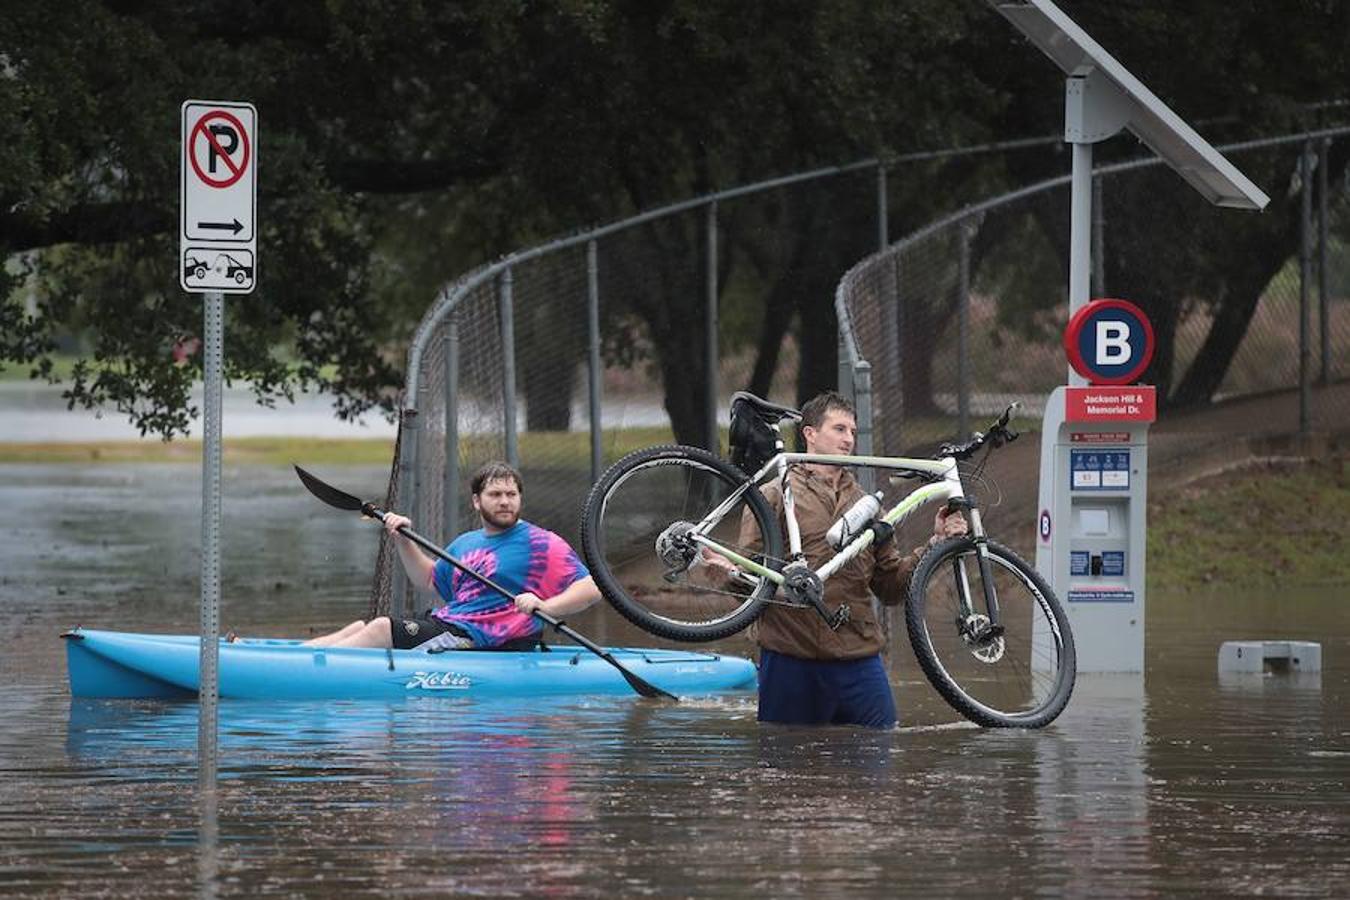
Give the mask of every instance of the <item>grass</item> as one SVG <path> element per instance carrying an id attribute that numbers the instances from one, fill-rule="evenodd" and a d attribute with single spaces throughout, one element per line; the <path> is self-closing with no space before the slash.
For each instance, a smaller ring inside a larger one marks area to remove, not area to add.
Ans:
<path id="1" fill-rule="evenodd" d="M 195 463 L 201 459 L 201 440 L 177 440 L 169 442 L 150 440 L 108 442 L 60 442 L 0 443 L 0 463 Z M 317 464 L 367 464 L 392 462 L 393 439 L 348 438 L 344 439 L 287 437 L 225 438 L 225 460 L 231 464 L 282 465 L 294 460 L 309 460 Z M 519 437 L 520 458 L 552 468 L 588 469 L 590 458 L 590 432 L 524 432 Z M 647 447 L 676 442 L 669 426 L 604 429 L 601 444 L 604 458 L 611 462 L 630 452 Z M 907 444 L 930 443 L 954 438 L 949 419 L 916 420 L 906 424 Z M 502 454 L 500 436 L 485 437 L 469 435 L 461 439 L 461 450 L 472 459 Z M 1012 423 L 1022 431 L 1034 431 L 1038 424 L 1026 418 Z M 722 428 L 721 447 L 727 446 L 727 432 Z"/>
<path id="2" fill-rule="evenodd" d="M 1304 462 L 1254 462 L 1240 469 L 1202 479 L 1170 493 L 1154 492 L 1149 509 L 1148 576 L 1150 587 L 1222 589 L 1350 584 L 1350 530 L 1342 524 L 1350 520 L 1350 456 Z M 287 438 L 226 438 L 224 460 L 229 465 L 285 466 L 293 462 L 315 465 L 390 465 L 394 447 L 392 439 L 328 439 L 291 437 Z M 134 441 L 103 443 L 0 443 L 0 463 L 166 463 L 201 464 L 201 441 Z M 520 436 L 521 457 L 538 467 L 588 469 L 590 456 L 589 433 L 525 433 Z M 633 450 L 673 441 L 668 428 L 607 429 L 602 439 L 607 463 Z M 470 436 L 461 448 L 476 458 L 501 451 L 496 441 L 477 446 Z"/>
<path id="3" fill-rule="evenodd" d="M 228 438 L 224 442 L 224 462 L 231 464 L 260 465 L 287 465 L 294 461 L 321 464 L 388 464 L 392 461 L 393 441 L 386 439 L 266 438 Z M 148 440 L 141 441 L 74 443 L 53 442 L 0 444 L 0 463 L 152 463 L 200 463 L 202 448 L 201 440 L 180 440 L 169 442 Z"/>
<path id="4" fill-rule="evenodd" d="M 393 439 L 342 439 L 291 437 L 225 438 L 224 462 L 237 465 L 287 465 L 294 461 L 328 465 L 391 464 L 394 450 Z M 0 443 L 0 463 L 145 463 L 200 463 L 202 448 L 201 440 L 178 440 L 170 442 L 147 440 L 135 441 L 68 443 L 62 442 Z M 520 435 L 520 453 L 523 460 L 546 461 L 549 467 L 588 469 L 590 457 L 590 435 L 584 432 L 549 433 L 539 432 Z M 603 433 L 604 458 L 611 460 L 637 449 L 673 441 L 669 428 L 610 429 Z M 500 453 L 500 443 L 470 436 L 461 442 L 462 450 L 474 458 Z"/>
<path id="5" fill-rule="evenodd" d="M 0 371 L 0 382 L 27 382 L 33 380 L 31 374 L 36 367 L 32 364 L 24 364 L 6 361 Z M 79 356 L 66 354 L 52 354 L 52 375 L 64 381 L 70 379 Z M 92 353 L 87 357 L 93 365 Z M 45 380 L 39 379 L 37 383 L 46 384 Z"/>
<path id="6" fill-rule="evenodd" d="M 1149 509 L 1148 578 L 1150 585 L 1166 585 L 1170 588 L 1279 587 L 1350 584 L 1350 533 L 1343 524 L 1350 518 L 1350 477 L 1344 457 L 1308 462 L 1256 462 L 1243 469 L 1196 482 L 1168 497 L 1154 496 Z"/>

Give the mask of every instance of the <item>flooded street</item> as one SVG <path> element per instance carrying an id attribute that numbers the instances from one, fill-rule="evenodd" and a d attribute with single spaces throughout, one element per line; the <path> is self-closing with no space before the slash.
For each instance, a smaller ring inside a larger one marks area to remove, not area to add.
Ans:
<path id="1" fill-rule="evenodd" d="M 196 703 L 71 700 L 60 633 L 73 626 L 187 634 L 197 629 L 200 469 L 189 465 L 0 466 L 0 507 L 8 524 L 0 564 L 0 894 L 25 896 L 476 895 L 499 896 L 925 896 L 980 892 L 1001 896 L 1338 895 L 1350 872 L 1350 618 L 1340 586 L 1281 593 L 1150 594 L 1146 676 L 1081 676 L 1067 712 L 1043 732 L 988 731 L 963 724 L 923 682 L 901 633 L 889 656 L 904 727 L 892 732 L 758 726 L 752 694 L 671 704 L 625 697 L 479 702 L 436 697 L 396 703 L 223 701 L 220 708 L 220 783 L 213 797 L 196 786 Z M 363 615 L 376 546 L 373 527 L 320 506 L 285 469 L 231 466 L 225 461 L 222 624 L 243 634 L 300 635 Z M 1319 640 L 1324 651 L 1321 676 L 1218 677 L 1215 656 L 1224 639 Z M 593 610 L 571 623 L 601 644 L 656 644 L 607 610 Z M 381 495 L 388 470 L 381 466 L 322 470 L 347 491 Z"/>

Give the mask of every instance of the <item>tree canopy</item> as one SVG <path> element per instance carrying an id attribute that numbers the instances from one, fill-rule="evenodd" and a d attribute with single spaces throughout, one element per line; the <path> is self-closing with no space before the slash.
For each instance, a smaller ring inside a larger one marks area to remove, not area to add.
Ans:
<path id="1" fill-rule="evenodd" d="M 730 0 L 585 0 L 436 3 L 423 0 L 302 0 L 285 4 L 211 0 L 79 0 L 51 5 L 8 0 L 0 18 L 0 234 L 0 362 L 50 377 L 52 352 L 69 335 L 83 335 L 81 362 L 65 388 L 72 403 L 120 410 L 149 434 L 183 433 L 201 357 L 180 352 L 200 330 L 200 304 L 177 288 L 178 110 L 187 98 L 248 100 L 259 108 L 260 287 L 227 301 L 227 377 L 248 381 L 265 401 L 306 389 L 327 390 L 345 416 L 394 405 L 406 337 L 438 287 L 459 272 L 530 241 L 718 188 L 870 156 L 1053 133 L 1063 125 L 1057 74 L 986 3 L 940 0 L 737 3 Z M 1345 4 L 1240 2 L 1176 4 L 1063 5 L 1188 119 L 1215 119 L 1217 136 L 1258 134 L 1306 120 L 1306 103 L 1339 99 L 1345 84 Z M 897 206 L 893 235 L 971 189 L 1024 181 L 1066 164 L 1041 152 L 981 163 L 958 162 L 895 189 L 913 200 Z"/>

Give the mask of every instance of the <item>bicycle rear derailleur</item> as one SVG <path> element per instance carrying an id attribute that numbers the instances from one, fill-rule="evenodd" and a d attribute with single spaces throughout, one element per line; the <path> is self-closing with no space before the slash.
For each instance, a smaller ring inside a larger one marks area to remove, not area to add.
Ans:
<path id="1" fill-rule="evenodd" d="M 667 582 L 673 583 L 692 566 L 698 554 L 698 548 L 692 538 L 695 527 L 691 522 L 678 521 L 669 526 L 658 535 L 656 543 L 656 552 L 661 561 L 668 567 L 663 576 Z"/>
<path id="2" fill-rule="evenodd" d="M 810 606 L 816 610 L 832 630 L 837 630 L 849 620 L 849 607 L 843 603 L 831 614 L 823 599 L 823 583 L 819 576 L 804 562 L 792 562 L 782 569 L 783 578 L 782 590 L 787 601 L 792 604 L 802 606 Z"/>

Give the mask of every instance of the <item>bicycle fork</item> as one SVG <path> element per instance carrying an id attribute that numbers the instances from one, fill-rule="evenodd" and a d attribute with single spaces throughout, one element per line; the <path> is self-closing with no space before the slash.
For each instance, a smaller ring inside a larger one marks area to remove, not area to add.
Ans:
<path id="1" fill-rule="evenodd" d="M 948 503 L 949 511 L 961 511 L 968 520 L 971 538 L 974 542 L 976 561 L 981 583 L 985 609 L 984 616 L 976 611 L 964 560 L 960 557 L 953 559 L 953 572 L 961 609 L 957 624 L 959 632 L 976 647 L 984 647 L 1004 634 L 1005 628 L 1001 622 L 999 606 L 988 549 L 988 537 L 984 530 L 977 503 L 972 497 L 952 498 Z"/>

